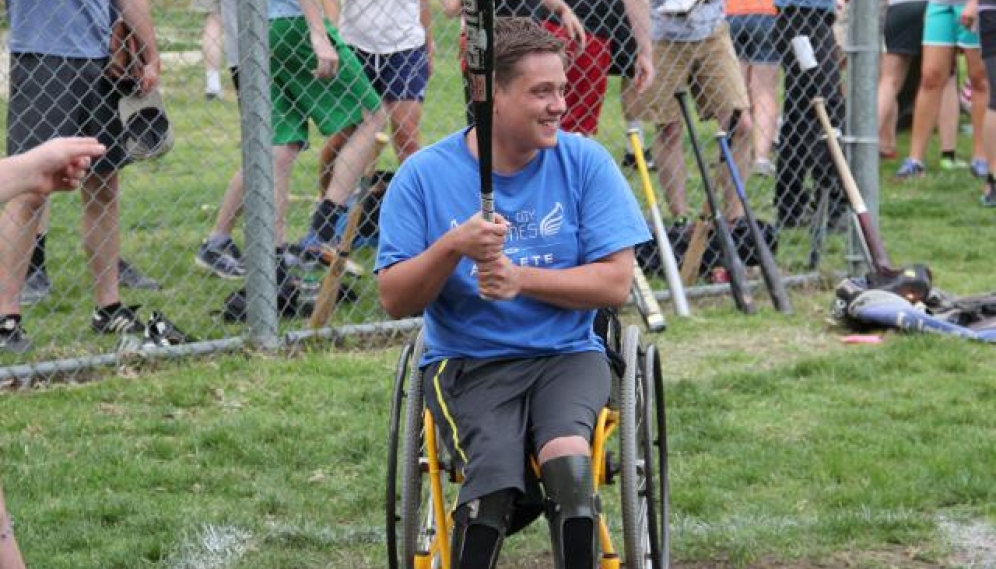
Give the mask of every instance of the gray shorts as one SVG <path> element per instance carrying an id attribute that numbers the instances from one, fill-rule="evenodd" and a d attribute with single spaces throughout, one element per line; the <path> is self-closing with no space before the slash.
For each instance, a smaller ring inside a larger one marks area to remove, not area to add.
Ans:
<path id="1" fill-rule="evenodd" d="M 117 110 L 120 95 L 111 82 L 103 76 L 104 60 L 73 58 L 46 55 L 12 53 L 10 68 L 10 99 L 8 109 L 7 150 L 9 155 L 14 155 L 31 149 L 53 138 L 64 136 L 96 136 L 107 148 L 107 152 L 93 164 L 93 171 L 105 173 L 117 170 L 129 161 L 127 153 L 121 144 L 123 128 Z"/>
<path id="2" fill-rule="evenodd" d="M 441 432 L 443 443 L 458 465 L 463 466 L 465 477 L 458 500 L 460 504 L 503 489 L 516 488 L 532 503 L 540 495 L 538 482 L 529 464 L 529 458 L 552 439 L 567 436 L 580 436 L 590 441 L 598 414 L 608 401 L 611 383 L 610 369 L 605 355 L 597 352 L 582 352 L 530 359 L 443 360 L 427 366 L 424 377 L 426 403 Z"/>

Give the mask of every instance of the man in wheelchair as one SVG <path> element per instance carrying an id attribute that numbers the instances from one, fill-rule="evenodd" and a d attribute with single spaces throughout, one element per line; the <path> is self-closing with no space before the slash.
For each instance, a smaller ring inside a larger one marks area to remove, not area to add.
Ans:
<path id="1" fill-rule="evenodd" d="M 465 471 L 453 518 L 452 569 L 494 567 L 505 533 L 529 522 L 529 504 L 540 504 L 548 517 L 556 567 L 568 569 L 595 567 L 597 503 L 592 478 L 590 441 L 597 415 L 609 399 L 611 376 L 603 344 L 592 328 L 597 308 L 621 305 L 629 295 L 634 260 L 632 247 L 650 237 L 628 185 L 608 152 L 592 140 L 559 131 L 559 121 L 565 110 L 564 44 L 528 18 L 498 18 L 495 28 L 495 82 L 493 143 L 495 222 L 486 221 L 480 214 L 478 150 L 473 126 L 451 135 L 407 159 L 394 178 L 382 205 L 377 270 L 381 304 L 393 318 L 424 313 L 425 350 L 422 361 L 426 404 L 441 429 L 446 446 Z M 531 467 L 528 456 L 538 459 L 542 490 Z"/>

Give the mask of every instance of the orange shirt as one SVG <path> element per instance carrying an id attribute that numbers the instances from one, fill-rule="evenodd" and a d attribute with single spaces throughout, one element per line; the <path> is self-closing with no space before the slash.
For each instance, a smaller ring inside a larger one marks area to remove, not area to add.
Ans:
<path id="1" fill-rule="evenodd" d="M 776 15 L 776 10 L 774 6 L 774 0 L 727 0 L 725 10 L 726 15 L 742 15 L 757 14 Z"/>

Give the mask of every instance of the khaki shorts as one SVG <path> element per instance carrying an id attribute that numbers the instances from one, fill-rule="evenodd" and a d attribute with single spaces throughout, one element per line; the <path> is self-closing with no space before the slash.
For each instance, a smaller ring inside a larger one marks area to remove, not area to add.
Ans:
<path id="1" fill-rule="evenodd" d="M 703 120 L 749 108 L 749 100 L 726 23 L 724 21 L 713 35 L 699 42 L 681 42 L 662 40 L 654 43 L 654 64 L 656 72 L 654 81 L 642 95 L 631 88 L 624 89 L 622 96 L 624 112 L 627 116 L 661 125 L 677 122 L 681 120 L 680 108 L 674 94 L 681 90 L 689 90 L 694 97 L 699 115 Z"/>

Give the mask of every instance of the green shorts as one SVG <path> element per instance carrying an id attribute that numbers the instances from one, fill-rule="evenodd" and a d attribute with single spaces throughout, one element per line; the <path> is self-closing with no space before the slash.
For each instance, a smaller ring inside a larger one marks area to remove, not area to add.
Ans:
<path id="1" fill-rule="evenodd" d="M 359 61 L 334 29 L 326 22 L 326 30 L 340 58 L 337 75 L 330 79 L 318 79 L 313 74 L 318 64 L 311 45 L 307 23 L 303 17 L 289 17 L 270 20 L 269 27 L 273 145 L 279 145 L 308 142 L 308 119 L 313 120 L 321 134 L 328 136 L 363 121 L 363 112 L 378 109 L 381 99 L 367 78 Z"/>
<path id="2" fill-rule="evenodd" d="M 929 2 L 925 14 L 923 32 L 923 45 L 934 46 L 956 46 L 967 49 L 978 49 L 980 45 L 978 34 L 960 25 L 960 17 L 965 5 L 953 6 Z"/>

